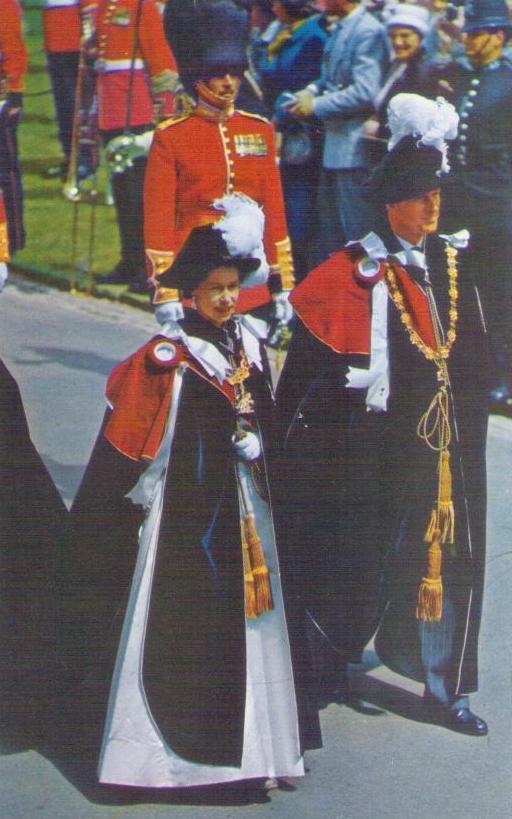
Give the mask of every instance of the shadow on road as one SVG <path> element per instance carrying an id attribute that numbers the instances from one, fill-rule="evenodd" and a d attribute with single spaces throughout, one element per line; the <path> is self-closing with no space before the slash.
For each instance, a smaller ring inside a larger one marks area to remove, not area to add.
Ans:
<path id="1" fill-rule="evenodd" d="M 425 713 L 423 702 L 423 698 L 408 691 L 372 677 L 362 672 L 351 672 L 351 689 L 356 705 L 355 710 L 360 710 L 356 703 L 368 704 L 378 710 L 380 714 L 385 711 L 415 722 L 426 723 L 430 722 Z M 364 713 L 368 713 L 365 709 Z"/>
<path id="2" fill-rule="evenodd" d="M 55 698 L 53 703 L 48 703 L 44 716 L 33 714 L 33 722 L 30 728 L 26 713 L 16 726 L 16 714 L 11 715 L 11 725 L 6 727 L 4 722 L 0 734 L 0 754 L 13 754 L 32 749 L 44 756 L 61 774 L 74 787 L 91 803 L 104 806 L 155 804 L 226 807 L 265 803 L 270 801 L 269 796 L 257 782 L 238 782 L 206 787 L 182 788 L 144 788 L 100 785 L 97 781 L 96 772 L 107 702 L 109 682 L 103 678 L 89 679 Z M 289 784 L 285 789 L 294 790 Z"/>
<path id="3" fill-rule="evenodd" d="M 29 364 L 33 363 L 39 365 L 47 363 L 56 363 L 73 371 L 82 370 L 98 373 L 105 376 L 109 374 L 113 367 L 119 363 L 119 359 L 106 357 L 97 355 L 91 352 L 87 352 L 82 349 L 73 350 L 68 348 L 44 347 L 33 346 L 26 349 L 34 354 L 34 359 L 17 357 L 13 357 L 12 361 L 17 364 Z"/>

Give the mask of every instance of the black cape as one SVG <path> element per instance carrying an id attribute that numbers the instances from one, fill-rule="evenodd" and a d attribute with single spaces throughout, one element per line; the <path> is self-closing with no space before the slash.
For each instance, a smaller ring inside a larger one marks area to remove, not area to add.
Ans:
<path id="1" fill-rule="evenodd" d="M 246 686 L 244 589 L 239 507 L 231 439 L 235 432 L 236 414 L 229 400 L 207 380 L 188 368 L 184 374 L 165 495 L 144 651 L 143 682 L 149 706 L 164 739 L 177 754 L 191 761 L 216 765 L 240 765 L 242 752 Z M 144 514 L 123 496 L 132 489 L 146 465 L 131 461 L 114 449 L 101 431 L 73 506 L 69 564 L 61 586 L 62 635 L 66 656 L 80 676 L 96 665 L 104 679 L 106 698 L 137 551 L 137 534 Z M 272 407 L 268 366 L 261 372 L 253 366 L 247 385 L 255 401 L 257 422 L 264 441 Z M 186 333 L 222 345 L 222 334 L 193 311 L 184 322 Z"/>
<path id="2" fill-rule="evenodd" d="M 19 390 L 16 382 L 4 364 L 0 361 L 0 562 L 0 629 L 2 636 L 0 658 L 0 680 L 2 725 L 27 728 L 32 736 L 40 734 L 42 713 L 53 693 L 58 671 L 55 652 L 55 638 L 54 573 L 57 541 L 60 536 L 66 513 L 64 504 L 32 442 Z"/>
<path id="3" fill-rule="evenodd" d="M 376 646 L 381 659 L 393 669 L 423 682 L 418 621 L 414 618 L 417 587 L 426 567 L 425 531 L 437 486 L 437 458 L 415 434 L 418 422 L 438 388 L 435 367 L 411 344 L 393 303 L 388 301 L 388 333 L 390 372 L 390 396 L 386 413 L 366 412 L 365 391 L 346 388 L 347 365 L 368 366 L 368 357 L 339 355 L 311 334 L 298 320 L 276 395 L 281 444 L 276 466 L 288 491 L 279 499 L 278 520 L 287 522 L 281 526 L 282 545 L 292 583 L 304 606 L 347 660 L 356 660 L 380 623 Z M 457 632 L 448 670 L 453 692 L 468 692 L 477 688 L 477 640 L 480 621 L 484 566 L 486 493 L 485 470 L 487 347 L 476 290 L 464 273 L 461 252 L 457 336 L 449 361 L 455 436 L 452 451 L 457 555 L 453 557 L 444 549 L 443 580 L 450 588 L 456 610 Z M 448 325 L 448 283 L 442 242 L 433 235 L 426 246 L 434 296 L 443 327 Z M 392 253 L 398 250 L 387 235 L 384 240 Z"/>

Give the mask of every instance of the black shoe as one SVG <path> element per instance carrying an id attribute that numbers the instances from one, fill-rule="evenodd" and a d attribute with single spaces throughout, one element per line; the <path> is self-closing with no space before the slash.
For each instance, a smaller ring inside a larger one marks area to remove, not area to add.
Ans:
<path id="1" fill-rule="evenodd" d="M 451 730 L 473 736 L 486 736 L 488 733 L 488 726 L 486 722 L 475 714 L 467 707 L 452 709 L 443 706 L 442 704 L 433 702 L 426 697 L 424 701 L 428 715 L 432 722 L 439 724 Z"/>
<path id="2" fill-rule="evenodd" d="M 95 278 L 96 283 L 101 284 L 126 285 L 130 283 L 134 274 L 124 266 L 122 262 L 119 262 L 111 272 L 107 274 L 96 275 Z"/>

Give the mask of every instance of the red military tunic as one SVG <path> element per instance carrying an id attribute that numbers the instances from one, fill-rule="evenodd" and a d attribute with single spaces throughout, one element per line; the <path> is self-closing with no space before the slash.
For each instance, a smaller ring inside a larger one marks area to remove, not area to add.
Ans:
<path id="1" fill-rule="evenodd" d="M 0 9 L 0 100 L 9 92 L 24 92 L 24 78 L 28 65 L 28 58 L 26 46 L 22 34 L 22 19 L 21 8 L 17 0 L 1 0 Z"/>
<path id="2" fill-rule="evenodd" d="M 134 126 L 151 123 L 154 117 L 153 106 L 155 101 L 161 103 L 163 115 L 169 115 L 173 109 L 173 91 L 177 81 L 176 63 L 164 35 L 162 17 L 156 0 L 100 0 L 96 16 L 97 78 L 99 130 L 112 130 L 124 128 L 127 122 L 127 108 L 131 66 L 134 50 L 135 36 L 138 42 L 135 52 L 134 72 L 129 121 L 129 125 Z M 140 7 L 140 16 L 137 23 L 138 9 Z"/>
<path id="3" fill-rule="evenodd" d="M 81 38 L 85 20 L 90 20 L 92 25 L 93 16 L 97 5 L 97 0 L 45 0 L 43 11 L 43 25 L 44 45 L 47 52 L 60 52 L 79 51 L 81 46 Z"/>
<path id="4" fill-rule="evenodd" d="M 45 0 L 45 6 L 43 10 L 43 30 L 45 51 L 58 52 L 79 51 L 81 34 L 79 0 Z"/>
<path id="5" fill-rule="evenodd" d="M 279 171 L 276 162 L 273 126 L 264 117 L 235 110 L 232 116 L 221 122 L 209 120 L 197 113 L 163 122 L 157 128 L 149 155 L 144 189 L 144 223 L 146 252 L 151 265 L 151 275 L 154 281 L 170 266 L 192 228 L 217 221 L 223 214 L 211 206 L 212 201 L 230 193 L 241 192 L 251 197 L 262 207 L 265 215 L 264 246 L 272 274 L 281 274 L 283 288 L 288 289 L 292 286 L 293 271 Z M 265 285 L 242 291 L 240 305 L 243 310 L 269 301 L 269 289 Z M 155 304 L 177 298 L 177 291 L 158 287 L 155 294 Z"/>

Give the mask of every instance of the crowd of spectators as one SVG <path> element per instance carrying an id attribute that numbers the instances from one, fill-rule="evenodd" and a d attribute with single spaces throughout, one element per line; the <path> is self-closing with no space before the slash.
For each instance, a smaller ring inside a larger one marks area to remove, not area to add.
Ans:
<path id="1" fill-rule="evenodd" d="M 504 0 L 421 0 L 403 3 L 387 0 L 238 0 L 250 13 L 249 70 L 242 75 L 236 108 L 268 117 L 275 126 L 282 184 L 297 281 L 302 279 L 313 266 L 346 243 L 360 238 L 379 217 L 375 206 L 364 193 L 366 180 L 387 149 L 386 109 L 390 99 L 399 92 L 419 93 L 429 98 L 444 97 L 456 106 L 462 120 L 461 134 L 451 157 L 452 174 L 444 221 L 449 229 L 468 226 L 473 233 L 474 267 L 495 348 L 494 400 L 512 407 L 512 341 L 510 337 L 512 293 L 510 270 L 512 183 L 512 132 L 507 114 L 512 93 L 509 10 Z M 62 173 L 70 175 L 72 123 L 72 91 L 78 71 L 78 35 L 73 26 L 58 24 L 57 14 L 80 15 L 93 49 L 96 90 L 97 125 L 107 152 L 129 130 L 143 146 L 124 163 L 113 168 L 112 187 L 119 225 L 121 252 L 119 264 L 102 280 L 146 293 L 146 262 L 142 241 L 142 185 L 146 149 L 154 126 L 172 112 L 173 98 L 181 90 L 173 59 L 162 36 L 156 0 L 145 0 L 138 18 L 136 0 L 131 0 L 132 22 L 122 19 L 109 0 L 45 1 L 45 43 L 64 158 Z M 4 17 L 0 24 L 0 183 L 8 212 L 10 253 L 23 246 L 22 191 L 16 144 L 16 127 L 21 113 L 26 56 L 20 33 L 22 11 L 18 0 L 3 0 Z M 138 50 L 121 50 L 119 31 L 128 39 L 128 22 L 138 27 Z M 89 172 L 90 159 L 84 162 L 81 151 L 75 159 L 77 182 Z M 55 41 L 54 28 L 61 38 L 73 34 L 75 43 Z M 487 271 L 490 258 L 494 269 L 492 280 Z"/>

